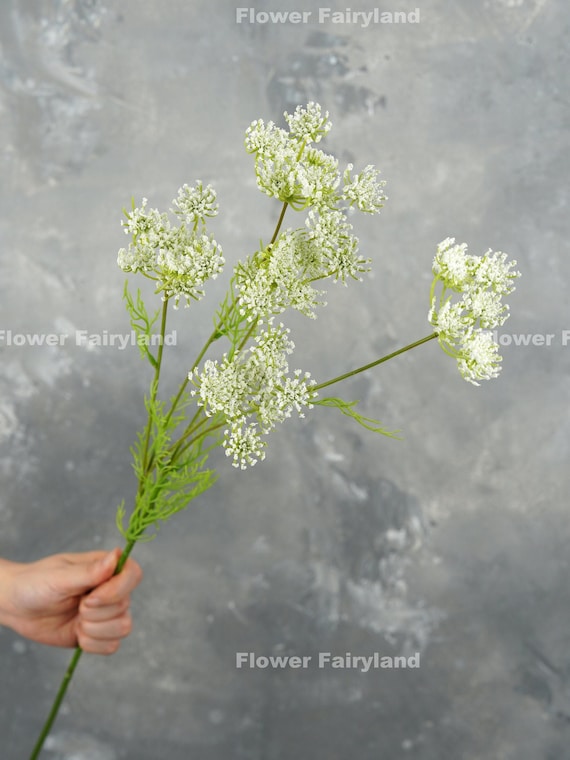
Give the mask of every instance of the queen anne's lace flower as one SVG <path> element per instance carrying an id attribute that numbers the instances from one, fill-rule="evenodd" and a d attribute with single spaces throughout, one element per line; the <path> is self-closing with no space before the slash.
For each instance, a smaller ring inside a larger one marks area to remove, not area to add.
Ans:
<path id="1" fill-rule="evenodd" d="M 121 269 L 126 272 L 135 272 L 139 271 L 144 273 L 152 271 L 156 262 L 156 249 L 160 244 L 162 240 L 170 231 L 170 223 L 166 214 L 162 214 L 156 209 L 147 209 L 147 199 L 143 198 L 141 206 L 135 208 L 134 203 L 131 212 L 125 212 L 126 220 L 121 221 L 125 234 L 132 236 L 127 249 L 121 248 L 118 253 L 117 262 Z"/>
<path id="2" fill-rule="evenodd" d="M 295 208 L 303 208 L 306 203 L 307 193 L 311 190 L 304 166 L 298 162 L 296 152 L 290 145 L 270 156 L 258 156 L 256 160 L 256 179 L 259 189 L 267 195 L 289 204 Z"/>
<path id="3" fill-rule="evenodd" d="M 255 153 L 262 157 L 272 158 L 281 153 L 289 145 L 289 139 L 286 131 L 278 127 L 270 120 L 267 124 L 261 119 L 252 122 L 246 131 L 245 142 L 246 151 L 249 153 Z"/>
<path id="4" fill-rule="evenodd" d="M 164 242 L 164 247 L 158 251 L 156 271 L 158 275 L 159 283 L 158 290 L 163 291 L 165 296 L 174 297 L 174 308 L 178 306 L 180 298 L 185 298 L 188 304 L 191 299 L 199 299 L 204 295 L 203 286 L 208 279 L 215 279 L 222 270 L 224 263 L 221 246 L 210 236 L 191 233 L 183 226 L 173 231 Z"/>
<path id="5" fill-rule="evenodd" d="M 295 347 L 282 323 L 276 328 L 270 323 L 267 328 L 255 338 L 254 344 L 249 348 L 235 354 L 230 358 L 226 353 L 221 362 L 207 360 L 201 372 L 195 371 L 188 376 L 196 388 L 192 393 L 198 396 L 207 416 L 222 412 L 228 425 L 224 435 L 224 445 L 227 454 L 233 456 L 234 466 L 243 468 L 263 457 L 264 442 L 260 436 L 268 433 L 278 423 L 290 417 L 294 409 L 301 417 L 305 408 L 310 408 L 315 394 L 311 389 L 310 375 L 299 370 L 289 376 L 288 357 Z"/>
<path id="6" fill-rule="evenodd" d="M 489 329 L 495 328 L 504 324 L 509 315 L 509 309 L 508 305 L 502 303 L 501 294 L 493 290 L 471 289 L 464 295 L 464 300 L 465 306 L 472 315 L 474 319 L 478 319 L 482 328 Z"/>
<path id="7" fill-rule="evenodd" d="M 173 298 L 174 308 L 178 308 L 180 299 L 186 299 L 186 306 L 193 299 L 197 300 L 204 295 L 203 286 L 208 279 L 215 279 L 222 270 L 224 263 L 221 246 L 210 236 L 205 233 L 206 218 L 217 215 L 216 193 L 210 185 L 204 186 L 199 180 L 193 188 L 185 184 L 179 189 L 177 198 L 173 200 L 173 213 L 182 220 L 179 226 L 172 226 L 167 214 L 161 213 L 156 209 L 147 209 L 147 199 L 143 198 L 141 206 L 126 213 L 126 221 L 122 222 L 126 234 L 132 235 L 128 248 L 120 248 L 117 257 L 118 266 L 125 272 L 140 272 L 157 282 L 157 292 L 163 292 L 163 299 Z"/>
<path id="8" fill-rule="evenodd" d="M 438 245 L 432 268 L 433 274 L 443 282 L 446 288 L 460 292 L 469 284 L 472 278 L 472 273 L 475 257 L 467 255 L 467 243 L 455 245 L 455 238 L 447 238 Z"/>
<path id="9" fill-rule="evenodd" d="M 125 272 L 149 272 L 154 269 L 156 262 L 156 252 L 154 247 L 139 241 L 137 244 L 129 243 L 128 249 L 122 248 L 118 251 L 117 262 L 120 268 Z"/>
<path id="10" fill-rule="evenodd" d="M 428 318 L 438 334 L 445 337 L 445 342 L 449 343 L 453 343 L 463 335 L 470 326 L 471 320 L 464 314 L 464 302 L 452 303 L 451 300 L 446 301 L 438 310 L 436 306 L 436 299 L 434 298 L 432 302 L 432 307 L 429 313 Z"/>
<path id="11" fill-rule="evenodd" d="M 499 347 L 490 331 L 503 324 L 509 316 L 508 305 L 502 303 L 502 296 L 514 290 L 514 280 L 521 274 L 514 270 L 515 261 L 507 261 L 506 253 L 489 251 L 482 257 L 468 255 L 466 244 L 455 244 L 455 238 L 447 238 L 438 245 L 433 264 L 434 279 L 431 290 L 431 306 L 428 317 L 438 336 L 438 340 L 443 349 L 457 360 L 459 370 L 464 379 L 478 386 L 479 380 L 493 378 L 499 374 L 501 358 L 498 353 Z M 459 300 L 453 301 L 448 291 L 462 295 Z M 442 287 L 439 297 L 434 293 L 438 284 Z"/>
<path id="12" fill-rule="evenodd" d="M 262 440 L 255 423 L 247 424 L 245 418 L 232 421 L 229 428 L 224 431 L 224 439 L 223 444 L 227 456 L 233 456 L 233 466 L 245 470 L 248 466 L 252 466 L 256 464 L 258 460 L 262 461 L 265 457 L 265 450 L 266 442 Z"/>
<path id="13" fill-rule="evenodd" d="M 319 214 L 310 210 L 306 222 L 309 240 L 322 251 L 322 258 L 326 261 L 327 269 L 320 272 L 322 276 L 331 276 L 334 281 L 340 280 L 345 284 L 348 277 L 360 280 L 360 275 L 370 270 L 370 259 L 365 259 L 358 255 L 358 238 L 351 233 L 352 226 L 347 220 L 345 213 L 339 210 L 322 209 Z"/>
<path id="14" fill-rule="evenodd" d="M 302 231 L 287 230 L 279 236 L 276 242 L 265 252 L 255 255 L 236 268 L 236 282 L 239 294 L 241 313 L 251 321 L 255 319 L 263 321 L 269 317 L 283 312 L 288 308 L 293 308 L 314 319 L 314 309 L 323 303 L 318 299 L 322 294 L 310 284 L 314 276 L 315 252 L 309 250 Z"/>
<path id="15" fill-rule="evenodd" d="M 177 197 L 173 202 L 174 208 L 173 210 L 176 215 L 183 218 L 187 224 L 196 229 L 199 224 L 205 224 L 206 218 L 216 216 L 218 212 L 218 206 L 216 193 L 211 185 L 204 187 L 201 181 L 198 181 L 195 187 L 189 187 L 186 183 L 179 189 Z"/>
<path id="16" fill-rule="evenodd" d="M 331 125 L 328 119 L 328 113 L 322 114 L 320 106 L 310 102 L 306 108 L 298 107 L 293 114 L 284 113 L 289 127 L 288 132 L 278 127 L 271 121 L 265 124 L 263 120 L 256 120 L 246 129 L 245 144 L 247 152 L 255 155 L 256 182 L 261 191 L 299 210 L 311 206 L 334 206 L 340 197 L 337 191 L 340 180 L 337 159 L 311 146 L 316 143 L 329 131 Z"/>
<path id="17" fill-rule="evenodd" d="M 490 332 L 480 331 L 469 331 L 463 339 L 461 354 L 458 358 L 458 365 L 461 375 L 468 381 L 475 385 L 479 385 L 479 380 L 485 380 L 494 378 L 498 376 L 502 359 L 498 353 L 499 347 Z"/>
<path id="18" fill-rule="evenodd" d="M 515 288 L 514 281 L 520 276 L 520 272 L 513 270 L 516 265 L 516 261 L 507 261 L 507 253 L 499 252 L 493 253 L 490 248 L 483 257 L 478 260 L 478 264 L 473 273 L 473 284 L 480 288 L 489 288 L 496 294 L 500 296 L 510 294 Z"/>
<path id="19" fill-rule="evenodd" d="M 304 181 L 304 192 L 307 205 L 314 206 L 318 208 L 334 207 L 338 199 L 337 189 L 340 183 L 340 174 L 338 170 L 338 160 L 333 156 L 315 148 L 309 148 L 303 153 Z"/>
<path id="20" fill-rule="evenodd" d="M 285 112 L 284 116 L 289 126 L 290 134 L 297 139 L 299 143 L 312 142 L 318 143 L 330 130 L 332 125 L 328 118 L 328 110 L 323 116 L 320 104 L 313 102 L 309 102 L 305 108 L 298 106 L 293 114 Z"/>
<path id="21" fill-rule="evenodd" d="M 356 205 L 360 211 L 367 213 L 378 213 L 387 198 L 383 193 L 383 189 L 386 183 L 378 179 L 379 172 L 371 165 L 366 166 L 364 170 L 351 179 L 351 173 L 354 167 L 350 162 L 347 167 L 344 173 L 344 183 L 343 198 L 348 201 L 351 206 Z"/>
<path id="22" fill-rule="evenodd" d="M 161 213 L 156 209 L 147 209 L 148 198 L 143 198 L 140 207 L 135 208 L 133 202 L 133 208 L 131 212 L 125 212 L 126 217 L 126 221 L 122 221 L 122 225 L 126 234 L 132 236 L 134 244 L 141 242 L 155 248 L 161 239 L 162 235 L 171 228 L 167 215 Z"/>

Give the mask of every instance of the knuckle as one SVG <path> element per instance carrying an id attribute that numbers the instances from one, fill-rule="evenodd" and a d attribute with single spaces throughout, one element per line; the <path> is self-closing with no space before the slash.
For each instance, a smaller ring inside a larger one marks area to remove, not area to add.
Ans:
<path id="1" fill-rule="evenodd" d="M 130 573 L 134 583 L 137 585 L 142 581 L 143 575 L 143 571 L 140 565 L 136 562 L 132 560 L 132 564 L 130 568 Z"/>
<path id="2" fill-rule="evenodd" d="M 114 610 L 117 617 L 123 616 L 123 615 L 127 614 L 130 606 L 130 599 L 127 595 L 117 600 L 114 606 Z"/>
<path id="3" fill-rule="evenodd" d="M 103 642 L 99 642 L 99 644 L 95 651 L 95 653 L 105 656 L 109 656 L 115 654 L 118 650 L 120 646 L 120 640 L 110 640 Z"/>
<path id="4" fill-rule="evenodd" d="M 125 614 L 121 620 L 120 626 L 121 632 L 121 637 L 125 637 L 129 635 L 132 631 L 133 624 L 130 614 Z"/>
<path id="5" fill-rule="evenodd" d="M 77 638 L 78 644 L 82 650 L 88 653 L 95 653 L 96 649 L 93 640 L 84 633 L 80 631 Z"/>

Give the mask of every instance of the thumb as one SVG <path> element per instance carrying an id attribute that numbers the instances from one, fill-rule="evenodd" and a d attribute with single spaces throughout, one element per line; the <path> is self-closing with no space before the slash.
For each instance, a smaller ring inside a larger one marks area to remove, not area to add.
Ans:
<path id="1" fill-rule="evenodd" d="M 112 577 L 114 573 L 121 553 L 120 549 L 116 548 L 100 557 L 94 560 L 92 559 L 83 563 L 74 564 L 66 568 L 66 579 L 69 590 L 75 593 L 87 592 L 97 587 Z"/>

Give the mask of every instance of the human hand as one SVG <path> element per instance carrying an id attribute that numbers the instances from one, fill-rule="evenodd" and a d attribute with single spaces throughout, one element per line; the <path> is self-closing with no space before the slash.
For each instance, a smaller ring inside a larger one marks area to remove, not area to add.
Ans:
<path id="1" fill-rule="evenodd" d="M 64 647 L 80 646 L 84 651 L 99 654 L 112 654 L 119 648 L 121 639 L 129 635 L 132 625 L 129 609 L 130 593 L 142 580 L 142 570 L 136 561 L 128 559 L 119 575 L 113 575 L 122 550 L 117 548 L 109 552 L 101 551 L 58 554 L 30 563 L 18 563 L 0 560 L 0 624 L 8 626 L 24 637 L 48 645 Z"/>

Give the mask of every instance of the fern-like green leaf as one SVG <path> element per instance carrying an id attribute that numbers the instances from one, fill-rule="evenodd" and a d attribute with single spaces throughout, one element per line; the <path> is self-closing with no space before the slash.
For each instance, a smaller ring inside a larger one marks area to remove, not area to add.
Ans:
<path id="1" fill-rule="evenodd" d="M 345 415 L 353 419 L 360 425 L 370 431 L 375 432 L 393 438 L 399 439 L 400 438 L 396 433 L 400 431 L 389 431 L 382 427 L 380 422 L 374 419 L 362 415 L 357 412 L 354 407 L 359 403 L 358 401 L 348 402 L 336 397 L 327 397 L 311 402 L 315 405 L 319 405 L 327 407 L 337 408 Z"/>
<path id="2" fill-rule="evenodd" d="M 161 311 L 159 308 L 151 318 L 148 313 L 139 288 L 137 291 L 136 303 L 128 288 L 128 281 L 125 281 L 123 296 L 126 303 L 126 307 L 130 317 L 130 322 L 132 327 L 136 334 L 140 353 L 142 358 L 148 360 L 155 370 L 157 365 L 157 360 L 150 350 L 151 337 L 153 333 L 153 328 L 160 315 Z"/>

